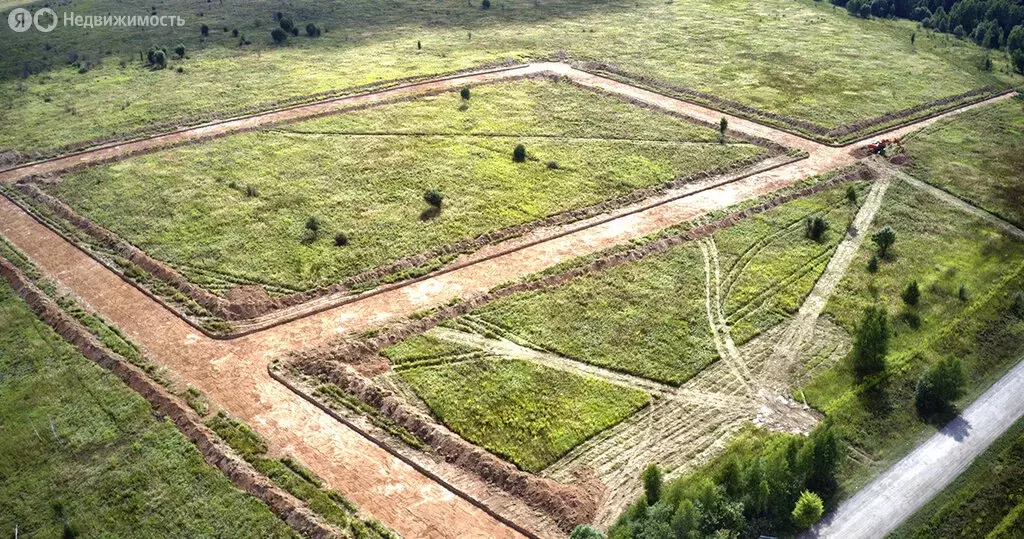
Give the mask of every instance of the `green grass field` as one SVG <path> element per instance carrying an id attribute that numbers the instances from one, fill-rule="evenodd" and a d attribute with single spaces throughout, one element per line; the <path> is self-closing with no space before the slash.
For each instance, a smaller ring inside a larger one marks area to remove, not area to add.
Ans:
<path id="1" fill-rule="evenodd" d="M 401 372 L 399 376 L 426 402 L 435 416 L 462 437 L 508 459 L 524 470 L 534 472 L 542 470 L 580 443 L 620 421 L 648 402 L 649 396 L 644 392 L 616 385 L 594 378 L 582 376 L 518 360 L 481 359 L 473 361 L 417 368 Z"/>
<path id="2" fill-rule="evenodd" d="M 559 288 L 513 295 L 480 308 L 471 315 L 537 347 L 581 361 L 679 386 L 718 358 L 705 309 L 705 265 L 698 246 L 691 243 L 675 247 L 666 252 L 570 281 Z M 857 207 L 845 202 L 845 187 L 839 187 L 787 203 L 715 234 L 722 252 L 723 294 L 727 287 L 726 274 L 734 268 L 733 292 L 726 304 L 745 306 L 735 336 L 742 343 L 777 323 L 796 310 L 827 263 L 827 256 L 841 238 Z M 820 213 L 828 216 L 832 229 L 819 244 L 803 237 L 803 218 Z M 773 292 L 770 298 L 761 292 Z"/>
<path id="3" fill-rule="evenodd" d="M 207 465 L 196 448 L 171 423 L 155 419 L 149 405 L 114 376 L 78 354 L 32 314 L 3 281 L 0 285 L 0 380 L 0 492 L 0 527 L 12 536 L 16 525 L 21 537 L 98 536 L 296 537 L 289 527 L 275 517 L 266 506 L 239 490 L 218 470 Z"/>
<path id="4" fill-rule="evenodd" d="M 563 211 L 588 206 L 618 195 L 767 152 L 763 147 L 732 141 L 719 145 L 715 130 L 559 82 L 522 80 L 475 88 L 464 112 L 458 92 L 291 125 L 283 129 L 238 135 L 70 174 L 49 190 L 95 221 L 184 272 L 194 267 L 296 290 L 325 285 L 420 252 Z M 424 193 L 433 188 L 446 195 L 440 214 L 428 219 Z M 320 219 L 322 228 L 316 241 L 303 241 L 308 217 Z M 511 161 L 515 144 L 524 143 L 530 158 L 524 164 Z M 335 233 L 346 233 L 351 243 L 341 248 L 334 244 Z M 245 194 L 248 187 L 256 188 L 257 197 Z"/>
<path id="5" fill-rule="evenodd" d="M 923 507 L 889 536 L 891 539 L 949 537 L 987 537 L 993 539 L 1007 539 L 1024 536 L 1024 420 L 1020 420 L 1012 426 L 980 456 L 951 484 Z"/>
<path id="6" fill-rule="evenodd" d="M 875 247 L 866 241 L 826 307 L 826 313 L 851 333 L 866 306 L 881 305 L 889 311 L 893 331 L 887 361 L 888 377 L 869 385 L 858 384 L 846 362 L 820 374 L 797 395 L 805 395 L 808 403 L 829 415 L 843 440 L 870 458 L 870 462 L 845 460 L 842 478 L 846 492 L 850 492 L 903 455 L 913 444 L 935 430 L 918 418 L 914 405 L 914 387 L 918 376 L 931 363 L 949 355 L 961 359 L 970 377 L 966 403 L 1024 355 L 1024 321 L 1010 311 L 1014 293 L 1024 290 L 1024 244 L 1000 233 L 991 226 L 903 183 L 894 183 L 875 220 L 875 229 L 889 224 L 898 232 L 891 259 L 882 261 L 876 275 L 867 271 L 867 263 Z M 922 294 L 917 307 L 904 306 L 899 296 L 911 280 L 918 280 Z"/>
<path id="7" fill-rule="evenodd" d="M 1022 78 L 1004 73 L 1008 63 L 1002 55 L 994 55 L 995 71 L 985 72 L 980 68 L 987 53 L 969 42 L 916 29 L 911 21 L 860 20 L 825 2 L 779 0 L 673 1 L 502 0 L 486 11 L 477 1 L 441 0 L 428 5 L 410 0 L 382 3 L 370 0 L 298 6 L 278 2 L 206 3 L 166 0 L 159 4 L 98 0 L 57 10 L 83 15 L 148 15 L 153 6 L 159 15 L 181 15 L 187 22 L 184 28 L 58 28 L 52 33 L 7 33 L 0 71 L 1 124 L 0 149 L 39 151 L 90 138 L 128 132 L 182 118 L 403 77 L 447 72 L 502 58 L 533 60 L 565 56 L 573 60 L 611 62 L 635 74 L 700 90 L 748 105 L 828 126 L 874 117 L 988 84 L 1019 83 Z M 327 30 L 320 38 L 294 37 L 281 47 L 269 42 L 274 12 L 281 11 L 301 28 L 310 21 Z M 176 43 L 185 43 L 187 59 L 172 58 L 168 69 L 151 71 L 142 64 L 139 54 L 154 44 L 165 45 L 173 58 Z M 239 47 L 234 28 L 252 44 Z M 210 25 L 210 37 L 200 37 L 200 24 Z M 71 53 L 87 59 L 68 66 Z M 79 74 L 84 61 L 93 66 Z"/>
<path id="8" fill-rule="evenodd" d="M 1024 102 L 1016 99 L 973 110 L 936 124 L 905 138 L 904 146 L 912 158 L 911 174 L 967 200 L 1020 226 L 1024 226 Z"/>

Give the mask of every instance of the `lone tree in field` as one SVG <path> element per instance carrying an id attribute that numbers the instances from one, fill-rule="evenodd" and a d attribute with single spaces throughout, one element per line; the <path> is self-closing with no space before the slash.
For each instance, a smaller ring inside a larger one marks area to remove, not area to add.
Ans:
<path id="1" fill-rule="evenodd" d="M 725 134 L 727 130 L 728 126 L 728 122 L 726 118 L 722 117 L 719 124 L 719 142 L 724 144 L 725 138 Z"/>
<path id="2" fill-rule="evenodd" d="M 175 52 L 179 58 L 183 58 L 185 54 L 185 46 L 182 44 L 178 44 L 175 48 Z"/>
<path id="3" fill-rule="evenodd" d="M 920 296 L 920 289 L 916 280 L 910 283 L 900 296 L 906 305 L 915 306 L 918 304 Z"/>
<path id="4" fill-rule="evenodd" d="M 800 496 L 792 513 L 792 517 L 795 524 L 802 529 L 808 529 L 820 520 L 824 510 L 823 502 L 818 495 L 810 491 L 804 490 Z"/>
<path id="5" fill-rule="evenodd" d="M 891 227 L 887 226 L 872 235 L 872 240 L 876 245 L 878 249 L 878 254 L 881 259 L 887 257 L 889 250 L 896 240 L 896 232 Z"/>
<path id="6" fill-rule="evenodd" d="M 440 208 L 443 202 L 444 196 L 441 192 L 434 190 L 427 190 L 424 195 L 424 201 L 430 205 L 436 208 Z"/>
<path id="7" fill-rule="evenodd" d="M 467 87 L 463 87 L 460 91 L 460 95 L 463 100 L 469 100 L 471 96 L 470 89 L 468 86 Z"/>
<path id="8" fill-rule="evenodd" d="M 519 144 L 514 148 L 513 155 L 513 161 L 517 163 L 521 163 L 525 162 L 526 158 L 526 150 L 524 144 Z"/>
<path id="9" fill-rule="evenodd" d="M 863 377 L 882 372 L 885 368 L 885 357 L 888 351 L 888 343 L 890 335 L 887 312 L 882 308 L 870 307 L 865 310 L 861 321 L 856 330 L 853 351 L 853 367 L 858 376 Z"/>
<path id="10" fill-rule="evenodd" d="M 961 361 L 956 358 L 951 357 L 940 360 L 930 367 L 919 377 L 916 388 L 915 405 L 921 415 L 926 415 L 949 408 L 952 402 L 964 394 L 967 381 L 967 376 Z"/>
<path id="11" fill-rule="evenodd" d="M 805 235 L 807 238 L 817 242 L 821 241 L 829 227 L 828 221 L 819 216 L 812 218 L 807 218 L 805 222 Z"/>
<path id="12" fill-rule="evenodd" d="M 287 33 L 283 29 L 279 28 L 276 28 L 271 31 L 271 36 L 274 43 L 280 44 L 286 41 L 287 37 Z"/>
<path id="13" fill-rule="evenodd" d="M 642 474 L 642 479 L 646 498 L 648 505 L 653 505 L 657 503 L 661 495 L 663 480 L 661 469 L 655 464 L 651 463 L 645 469 Z"/>

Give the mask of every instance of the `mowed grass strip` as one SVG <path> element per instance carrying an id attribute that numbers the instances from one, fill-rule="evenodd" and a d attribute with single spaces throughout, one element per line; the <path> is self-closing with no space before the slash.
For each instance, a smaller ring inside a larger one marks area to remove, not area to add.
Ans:
<path id="1" fill-rule="evenodd" d="M 980 456 L 953 482 L 890 535 L 893 539 L 948 537 L 988 537 L 994 539 L 1020 537 L 1024 532 L 1024 420 L 1018 420 Z"/>
<path id="2" fill-rule="evenodd" d="M 20 537 L 101 536 L 298 537 L 285 523 L 277 519 L 264 504 L 236 489 L 220 471 L 206 464 L 198 450 L 168 421 L 156 420 L 148 403 L 111 374 L 80 355 L 34 316 L 3 280 L 0 284 L 0 426 L 0 527 L 12 534 L 17 525 Z"/>
<path id="3" fill-rule="evenodd" d="M 473 313 L 537 347 L 580 361 L 674 385 L 682 384 L 718 358 L 707 317 L 704 260 L 697 244 L 688 243 L 646 258 L 575 279 L 557 288 L 516 294 L 486 305 Z M 755 253 L 749 263 L 736 270 L 737 284 L 733 292 L 735 296 L 761 300 L 737 328 L 737 337 L 744 341 L 779 322 L 796 310 L 826 265 L 828 253 L 841 238 L 858 205 L 845 203 L 845 185 L 801 198 L 755 216 L 715 235 L 722 253 L 723 294 L 731 261 L 747 251 Z M 832 228 L 821 243 L 803 237 L 803 218 L 818 214 L 828 215 Z M 767 249 L 751 251 L 767 237 L 772 238 Z M 826 257 L 807 268 L 808 261 L 822 254 Z"/>
<path id="4" fill-rule="evenodd" d="M 484 359 L 463 363 L 418 368 L 402 372 L 398 375 L 424 400 L 437 418 L 465 439 L 509 460 L 525 471 L 539 472 L 585 440 L 624 419 L 650 400 L 646 393 L 600 380 L 517 360 Z"/>
<path id="5" fill-rule="evenodd" d="M 911 174 L 971 202 L 1020 226 L 1024 226 L 1024 101 L 1013 99 L 969 111 L 928 127 L 905 138 L 904 146 L 912 159 Z"/>
<path id="6" fill-rule="evenodd" d="M 1003 55 L 992 55 L 994 70 L 981 69 L 988 52 L 969 41 L 919 30 L 913 21 L 853 18 L 827 2 L 779 0 L 671 1 L 506 0 L 485 11 L 477 1 L 445 0 L 424 4 L 415 0 L 328 2 L 322 0 L 292 7 L 269 1 L 197 5 L 187 0 L 165 0 L 156 13 L 186 17 L 186 27 L 99 27 L 87 30 L 61 27 L 54 33 L 8 33 L 0 63 L 0 100 L 7 105 L 0 110 L 0 148 L 32 152 L 113 133 L 122 133 L 210 111 L 234 110 L 251 105 L 400 78 L 449 72 L 502 58 L 529 60 L 567 56 L 571 60 L 609 61 L 628 71 L 829 127 L 885 114 L 989 84 L 1018 84 L 1021 78 L 1004 72 L 1008 64 Z M 147 3 L 97 0 L 69 9 L 77 15 L 147 15 L 153 6 Z M 278 10 L 302 29 L 311 21 L 325 31 L 319 38 L 290 37 L 285 45 L 274 46 L 269 38 Z M 166 46 L 171 56 L 168 69 L 150 71 L 139 57 L 154 44 Z M 173 47 L 184 42 L 187 58 L 177 59 Z M 201 23 L 211 28 L 208 37 L 200 36 Z"/>
<path id="7" fill-rule="evenodd" d="M 243 134 L 70 174 L 49 190 L 89 217 L 165 262 L 301 289 L 325 285 L 427 250 L 568 210 L 588 206 L 619 195 L 767 152 L 763 147 L 732 141 L 719 145 L 716 130 L 558 82 L 523 80 L 475 89 L 467 110 L 461 112 L 459 92 L 289 126 L 286 130 Z M 445 194 L 439 214 L 423 200 L 427 189 Z M 366 136 L 357 134 L 382 130 L 424 134 L 428 136 Z M 305 225 L 311 216 L 322 224 L 314 242 L 309 240 Z M 513 148 L 525 143 L 529 159 L 523 163 L 513 163 Z M 334 245 L 337 233 L 347 234 L 348 246 Z"/>
<path id="8" fill-rule="evenodd" d="M 826 307 L 825 313 L 852 334 L 866 307 L 877 305 L 889 311 L 891 332 L 886 377 L 869 384 L 860 384 L 846 361 L 822 373 L 796 393 L 830 417 L 844 441 L 872 460 L 845 459 L 840 477 L 843 490 L 850 493 L 911 449 L 915 443 L 936 430 L 920 420 L 914 406 L 914 390 L 918 376 L 931 364 L 946 357 L 960 358 L 969 375 L 968 395 L 957 404 L 967 403 L 1024 356 L 1024 319 L 1014 313 L 1015 294 L 1024 291 L 1024 245 L 984 222 L 902 182 L 892 184 L 869 234 L 886 225 L 894 227 L 898 236 L 888 259 L 883 259 L 876 274 L 866 268 L 876 247 L 866 240 Z M 922 294 L 917 306 L 906 306 L 900 296 L 912 279 L 918 282 Z"/>

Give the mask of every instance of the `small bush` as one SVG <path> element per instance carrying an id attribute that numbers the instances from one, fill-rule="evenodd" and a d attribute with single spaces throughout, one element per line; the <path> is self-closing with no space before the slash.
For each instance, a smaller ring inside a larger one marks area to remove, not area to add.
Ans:
<path id="1" fill-rule="evenodd" d="M 884 258 L 888 255 L 889 250 L 896 240 L 896 232 L 891 227 L 887 226 L 872 235 L 872 240 L 876 245 L 878 249 L 878 253 L 879 257 Z"/>
<path id="2" fill-rule="evenodd" d="M 287 38 L 287 33 L 283 29 L 279 28 L 275 28 L 275 29 L 271 31 L 271 35 L 273 42 L 279 44 L 285 42 Z"/>
<path id="3" fill-rule="evenodd" d="M 200 32 L 202 37 L 208 37 L 209 33 L 209 29 L 208 25 L 204 24 L 202 24 L 200 28 Z"/>
<path id="4" fill-rule="evenodd" d="M 299 30 L 297 27 L 293 27 L 290 32 L 292 36 L 298 36 L 299 34 Z"/>
<path id="5" fill-rule="evenodd" d="M 548 161 L 546 164 L 547 168 L 555 170 L 560 168 L 557 162 L 555 161 Z"/>
<path id="6" fill-rule="evenodd" d="M 642 474 L 642 479 L 646 498 L 648 505 L 653 505 L 657 503 L 660 498 L 663 484 L 663 478 L 661 469 L 655 464 L 651 463 L 645 469 Z"/>
<path id="7" fill-rule="evenodd" d="M 185 46 L 182 44 L 178 44 L 175 48 L 175 52 L 179 58 L 183 58 L 185 55 Z"/>
<path id="8" fill-rule="evenodd" d="M 491 7 L 491 3 L 490 0 L 483 0 L 481 5 L 482 9 L 488 9 Z"/>
<path id="9" fill-rule="evenodd" d="M 815 493 L 805 490 L 800 496 L 791 515 L 795 524 L 802 529 L 808 529 L 820 519 L 824 510 L 823 500 Z"/>
<path id="10" fill-rule="evenodd" d="M 349 238 L 345 232 L 339 232 L 334 237 L 334 242 L 335 246 L 345 246 L 349 244 Z"/>
<path id="11" fill-rule="evenodd" d="M 967 374 L 960 360 L 956 358 L 949 357 L 941 360 L 927 369 L 918 379 L 915 395 L 915 405 L 921 415 L 927 415 L 949 408 L 952 402 L 964 394 L 967 381 Z"/>
<path id="12" fill-rule="evenodd" d="M 237 28 L 236 28 L 232 30 L 232 37 L 239 37 L 239 32 Z"/>
<path id="13" fill-rule="evenodd" d="M 319 28 L 318 29 L 314 23 L 310 23 L 306 25 L 305 30 L 308 37 L 315 37 L 319 36 L 321 32 Z"/>
<path id="14" fill-rule="evenodd" d="M 969 290 L 965 284 L 961 284 L 958 291 L 958 297 L 961 302 L 967 302 L 969 299 Z"/>
<path id="15" fill-rule="evenodd" d="M 827 220 L 821 217 L 815 217 L 813 219 L 808 217 L 805 223 L 805 237 L 814 241 L 821 241 L 829 226 Z"/>
<path id="16" fill-rule="evenodd" d="M 915 306 L 918 304 L 920 296 L 920 289 L 917 281 L 915 280 L 908 285 L 901 295 L 901 298 L 906 305 Z"/>
<path id="17" fill-rule="evenodd" d="M 254 198 L 258 197 L 258 189 L 252 185 L 248 185 L 245 189 L 245 195 L 250 198 Z"/>
<path id="18" fill-rule="evenodd" d="M 464 100 L 469 100 L 471 95 L 469 87 L 463 87 L 460 91 L 461 98 Z"/>
<path id="19" fill-rule="evenodd" d="M 513 155 L 513 161 L 517 163 L 525 162 L 526 158 L 526 150 L 524 144 L 519 144 L 514 148 Z"/>
<path id="20" fill-rule="evenodd" d="M 417 50 L 421 50 L 422 49 L 422 45 L 420 40 L 418 40 L 417 43 Z"/>
<path id="21" fill-rule="evenodd" d="M 444 196 L 441 192 L 434 190 L 427 190 L 424 195 L 424 201 L 430 205 L 436 208 L 440 208 L 443 202 Z"/>
<path id="22" fill-rule="evenodd" d="M 848 202 L 852 204 L 856 204 L 858 198 L 856 189 L 852 185 L 847 187 L 846 194 L 846 198 Z"/>
<path id="23" fill-rule="evenodd" d="M 854 370 L 860 378 L 879 373 L 885 370 L 885 358 L 887 354 L 890 334 L 887 312 L 883 309 L 870 307 L 865 310 L 861 320 L 857 327 L 855 332 L 852 356 Z"/>
<path id="24" fill-rule="evenodd" d="M 286 32 L 291 32 L 294 27 L 293 23 L 290 19 L 282 18 L 279 22 L 280 28 Z"/>
<path id="25" fill-rule="evenodd" d="M 573 529 L 573 530 L 568 539 L 605 539 L 605 535 L 599 531 L 588 525 L 580 525 Z"/>
<path id="26" fill-rule="evenodd" d="M 871 273 L 876 273 L 879 268 L 879 260 L 877 255 L 872 255 L 868 262 L 867 266 L 867 270 Z"/>
<path id="27" fill-rule="evenodd" d="M 307 220 L 305 224 L 305 228 L 315 234 L 319 232 L 321 228 L 321 223 L 316 217 L 310 216 Z"/>
<path id="28" fill-rule="evenodd" d="M 160 69 L 166 67 L 166 53 L 162 50 L 158 50 L 154 52 L 153 57 L 152 65 Z"/>

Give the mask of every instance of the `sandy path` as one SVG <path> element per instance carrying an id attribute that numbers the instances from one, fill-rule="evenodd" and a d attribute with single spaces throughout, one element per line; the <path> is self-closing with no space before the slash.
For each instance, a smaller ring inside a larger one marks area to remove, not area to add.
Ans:
<path id="1" fill-rule="evenodd" d="M 176 376 L 207 394 L 210 399 L 260 432 L 276 451 L 290 453 L 373 516 L 408 537 L 512 537 L 514 532 L 325 415 L 269 378 L 265 366 L 279 354 L 317 344 L 344 332 L 359 331 L 455 298 L 477 293 L 576 256 L 594 252 L 795 183 L 805 177 L 855 161 L 847 150 L 830 148 L 728 115 L 731 129 L 755 134 L 810 151 L 810 158 L 689 197 L 676 200 L 438 276 L 231 341 L 211 341 L 7 201 L 0 198 L 0 232 L 34 261 L 46 275 L 60 281 L 83 301 L 141 345 L 152 360 L 172 370 Z M 717 121 L 721 113 L 574 70 L 562 64 L 535 64 L 512 70 L 423 83 L 362 96 L 348 97 L 194 128 L 139 141 L 101 148 L 0 173 L 0 181 L 12 181 L 34 174 L 64 170 L 72 166 L 105 161 L 118 156 L 226 132 L 343 109 L 358 104 L 395 98 L 401 95 L 524 74 L 551 71 L 675 111 Z M 459 483 L 459 487 L 487 503 L 489 491 L 481 484 Z M 933 119 L 904 128 L 901 133 L 929 124 Z M 720 433 L 708 433 L 704 438 L 720 439 Z"/>

